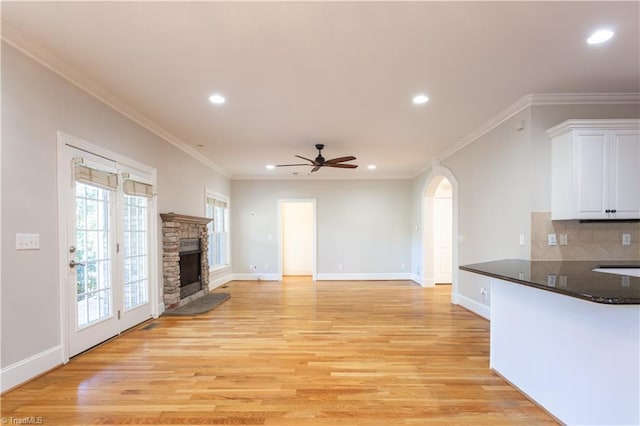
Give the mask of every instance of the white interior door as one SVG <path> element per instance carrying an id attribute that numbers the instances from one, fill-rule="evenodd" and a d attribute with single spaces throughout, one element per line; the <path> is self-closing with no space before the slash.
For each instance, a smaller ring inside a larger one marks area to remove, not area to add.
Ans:
<path id="1" fill-rule="evenodd" d="M 67 234 L 68 267 L 67 282 L 68 288 L 69 356 L 73 356 L 106 340 L 151 317 L 150 288 L 150 204 L 152 200 L 149 195 L 151 186 L 132 179 L 131 169 L 116 162 L 70 146 L 64 146 L 64 162 L 69 166 L 68 181 L 65 186 L 67 201 Z"/>

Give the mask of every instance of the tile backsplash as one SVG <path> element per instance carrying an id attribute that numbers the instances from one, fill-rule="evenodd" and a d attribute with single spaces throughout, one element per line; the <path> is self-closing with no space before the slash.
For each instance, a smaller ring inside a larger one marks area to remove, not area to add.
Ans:
<path id="1" fill-rule="evenodd" d="M 640 260 L 640 223 L 623 223 L 619 222 L 601 223 L 581 223 L 577 220 L 567 221 L 551 221 L 551 212 L 531 212 L 531 260 L 631 260 L 636 261 Z M 557 246 L 548 246 L 548 234 L 556 234 Z M 622 245 L 622 240 L 625 233 L 631 234 L 630 245 Z M 561 245 L 561 235 L 567 235 L 567 245 Z"/>

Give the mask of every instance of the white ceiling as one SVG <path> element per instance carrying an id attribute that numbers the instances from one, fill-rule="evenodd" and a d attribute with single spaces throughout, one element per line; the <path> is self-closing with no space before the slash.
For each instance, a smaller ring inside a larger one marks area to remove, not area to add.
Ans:
<path id="1" fill-rule="evenodd" d="M 326 143 L 325 158 L 356 155 L 357 170 L 323 168 L 311 178 L 413 177 L 502 109 L 529 93 L 640 92 L 640 2 L 629 2 L 254 2 L 2 2 L 3 21 L 199 152 L 233 178 L 278 176 L 294 178 L 293 171 L 305 178 L 309 168 L 281 168 L 269 172 L 264 165 L 298 162 L 293 154 L 315 157 L 314 143 Z M 591 46 L 584 42 L 593 30 L 605 26 L 616 30 L 615 38 L 603 45 Z M 411 97 L 420 91 L 429 94 L 430 102 L 422 107 L 411 104 Z M 224 107 L 208 103 L 208 95 L 218 91 L 228 98 Z M 379 167 L 373 173 L 365 167 L 372 163 Z"/>

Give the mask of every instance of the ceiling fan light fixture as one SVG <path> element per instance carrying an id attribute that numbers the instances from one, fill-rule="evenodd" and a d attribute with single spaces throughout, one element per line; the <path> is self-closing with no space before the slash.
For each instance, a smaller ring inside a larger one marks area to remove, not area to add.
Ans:
<path id="1" fill-rule="evenodd" d="M 429 97 L 427 95 L 423 94 L 417 94 L 412 98 L 412 102 L 417 105 L 420 105 L 425 104 L 429 101 Z"/>
<path id="2" fill-rule="evenodd" d="M 592 34 L 587 40 L 588 45 L 589 44 L 599 44 L 604 42 L 607 41 L 613 37 L 614 33 L 613 31 L 606 29 L 600 29 Z"/>
<path id="3" fill-rule="evenodd" d="M 221 94 L 219 94 L 215 93 L 217 94 L 213 94 L 209 97 L 209 101 L 214 104 L 219 105 L 225 104 L 226 100 Z"/>

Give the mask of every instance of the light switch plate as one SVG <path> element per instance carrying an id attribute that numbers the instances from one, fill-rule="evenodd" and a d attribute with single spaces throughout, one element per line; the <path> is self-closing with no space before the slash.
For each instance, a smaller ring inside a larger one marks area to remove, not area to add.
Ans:
<path id="1" fill-rule="evenodd" d="M 40 250 L 39 241 L 39 234 L 16 234 L 16 250 Z"/>
<path id="2" fill-rule="evenodd" d="M 551 246 L 556 246 L 557 244 L 556 234 L 548 234 L 548 245 Z"/>

